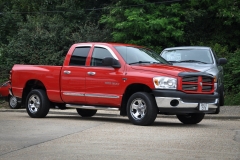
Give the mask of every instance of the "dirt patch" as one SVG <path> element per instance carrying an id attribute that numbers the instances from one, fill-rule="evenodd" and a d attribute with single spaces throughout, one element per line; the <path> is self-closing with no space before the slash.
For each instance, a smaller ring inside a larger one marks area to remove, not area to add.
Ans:
<path id="1" fill-rule="evenodd" d="M 0 101 L 0 108 L 5 109 L 10 109 L 8 102 L 4 101 Z"/>

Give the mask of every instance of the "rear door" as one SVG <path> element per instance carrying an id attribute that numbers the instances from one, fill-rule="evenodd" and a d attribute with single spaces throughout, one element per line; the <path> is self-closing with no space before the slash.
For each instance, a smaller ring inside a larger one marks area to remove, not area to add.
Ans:
<path id="1" fill-rule="evenodd" d="M 85 102 L 85 95 L 86 75 L 86 66 L 85 66 L 88 54 L 89 54 L 91 47 L 91 45 L 87 46 L 79 46 L 75 48 L 71 56 L 70 61 L 68 67 L 67 65 L 63 66 L 61 76 L 61 94 L 62 98 L 65 103 L 73 103 L 84 104 Z"/>
<path id="2" fill-rule="evenodd" d="M 102 66 L 102 60 L 106 57 L 110 57 L 114 58 L 118 60 L 117 56 L 115 54 L 109 47 L 100 45 L 95 45 L 94 49 L 93 50 L 91 58 L 90 65 L 87 69 L 86 74 L 87 72 L 86 79 L 86 95 L 85 93 L 87 103 L 93 105 L 108 106 L 112 106 L 119 107 L 121 103 L 122 95 L 123 82 L 122 78 L 123 74 L 123 70 L 124 66 L 121 66 L 121 68 L 115 68 L 108 66 Z"/>

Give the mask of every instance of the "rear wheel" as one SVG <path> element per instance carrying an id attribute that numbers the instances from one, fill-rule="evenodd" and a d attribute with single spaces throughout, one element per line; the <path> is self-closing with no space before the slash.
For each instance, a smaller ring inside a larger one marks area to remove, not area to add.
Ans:
<path id="1" fill-rule="evenodd" d="M 48 113 L 49 112 L 50 102 L 45 91 L 40 89 L 34 89 L 36 90 L 32 90 L 28 95 L 25 103 L 27 112 L 28 113 L 30 117 L 35 118 L 41 118 L 45 117 Z"/>
<path id="2" fill-rule="evenodd" d="M 17 97 L 13 96 L 10 95 L 9 100 L 9 107 L 12 109 L 17 109 L 21 108 L 21 103 L 18 103 L 18 101 Z"/>
<path id="3" fill-rule="evenodd" d="M 91 117 L 95 115 L 97 111 L 97 110 L 83 109 L 78 108 L 76 109 L 79 115 L 83 117 Z"/>
<path id="4" fill-rule="evenodd" d="M 184 124 L 196 124 L 202 121 L 205 115 L 204 113 L 191 113 L 193 114 L 178 115 L 177 116 L 177 117 L 179 120 L 180 121 Z"/>
<path id="5" fill-rule="evenodd" d="M 133 124 L 138 125 L 150 125 L 155 121 L 157 114 L 158 111 L 156 103 L 154 99 L 149 93 L 143 92 L 136 92 L 138 93 L 134 93 L 129 99 L 127 105 L 127 114 L 129 119 Z"/>

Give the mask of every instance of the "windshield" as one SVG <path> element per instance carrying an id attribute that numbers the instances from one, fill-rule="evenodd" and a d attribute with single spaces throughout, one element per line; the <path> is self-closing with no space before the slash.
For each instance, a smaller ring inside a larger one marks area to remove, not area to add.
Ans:
<path id="1" fill-rule="evenodd" d="M 199 63 L 208 64 L 213 63 L 212 57 L 209 50 L 207 49 L 178 49 L 174 50 L 166 50 L 161 53 L 161 56 L 167 60 L 168 61 L 174 63 L 179 63 L 183 62 L 192 63 Z"/>
<path id="2" fill-rule="evenodd" d="M 115 46 L 115 48 L 123 58 L 124 59 L 126 63 L 130 64 L 145 63 L 155 63 L 166 64 L 170 64 L 167 61 L 151 50 L 144 48 L 140 48 L 129 46 Z"/>

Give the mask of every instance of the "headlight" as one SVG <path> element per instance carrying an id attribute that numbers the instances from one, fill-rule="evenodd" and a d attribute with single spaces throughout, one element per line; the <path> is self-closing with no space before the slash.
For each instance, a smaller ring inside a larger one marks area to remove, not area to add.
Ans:
<path id="1" fill-rule="evenodd" d="M 176 89 L 177 87 L 177 79 L 169 77 L 155 77 L 154 76 L 153 81 L 155 88 L 164 89 Z"/>

